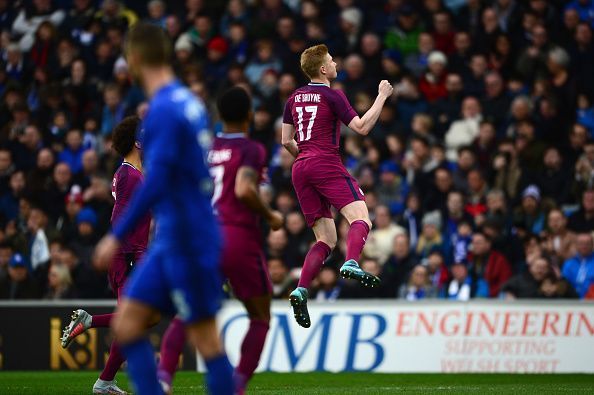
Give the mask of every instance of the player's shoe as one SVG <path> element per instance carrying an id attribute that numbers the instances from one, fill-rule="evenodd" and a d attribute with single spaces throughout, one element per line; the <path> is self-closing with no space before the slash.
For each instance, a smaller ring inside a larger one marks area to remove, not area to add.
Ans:
<path id="1" fill-rule="evenodd" d="M 351 259 L 344 263 L 340 270 L 340 274 L 342 278 L 349 279 L 353 279 L 357 281 L 362 285 L 366 287 L 375 287 L 379 285 L 381 281 L 378 277 L 371 274 L 362 270 L 356 261 Z"/>
<path id="2" fill-rule="evenodd" d="M 294 316 L 296 320 L 299 325 L 305 328 L 309 328 L 311 326 L 311 322 L 307 307 L 307 303 L 308 293 L 307 289 L 303 287 L 298 287 L 291 293 L 289 298 L 291 305 L 293 308 Z"/>
<path id="3" fill-rule="evenodd" d="M 92 320 L 92 316 L 82 309 L 77 309 L 79 310 L 73 311 L 69 325 L 65 327 L 61 340 L 61 344 L 63 348 L 67 348 L 73 339 L 84 332 L 91 327 Z"/>
<path id="4" fill-rule="evenodd" d="M 157 373 L 158 380 L 164 393 L 167 395 L 171 395 L 172 393 L 172 377 L 166 371 L 159 369 Z"/>
<path id="5" fill-rule="evenodd" d="M 93 394 L 105 394 L 120 395 L 124 395 L 129 394 L 117 386 L 117 382 L 115 380 L 109 381 L 105 381 L 98 378 L 93 387 Z"/>

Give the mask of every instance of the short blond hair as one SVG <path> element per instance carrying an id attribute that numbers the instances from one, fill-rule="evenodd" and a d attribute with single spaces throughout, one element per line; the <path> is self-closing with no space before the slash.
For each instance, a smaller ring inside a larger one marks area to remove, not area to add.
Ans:
<path id="1" fill-rule="evenodd" d="M 327 46 L 322 44 L 311 47 L 303 51 L 300 58 L 300 65 L 302 70 L 307 77 L 311 79 L 315 78 L 319 76 L 319 70 L 326 60 L 326 56 L 329 52 Z"/>

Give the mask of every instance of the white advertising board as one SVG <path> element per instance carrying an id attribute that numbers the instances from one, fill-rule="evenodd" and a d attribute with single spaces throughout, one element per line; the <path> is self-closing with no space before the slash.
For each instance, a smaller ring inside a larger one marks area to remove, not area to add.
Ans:
<path id="1" fill-rule="evenodd" d="M 412 303 L 369 300 L 328 303 L 310 302 L 309 309 L 312 320 L 312 327 L 306 330 L 295 323 L 288 301 L 273 303 L 271 326 L 258 371 L 295 372 L 322 371 L 340 372 L 349 371 L 397 372 L 472 372 L 543 373 L 594 372 L 594 304 L 532 301 L 525 302 L 475 301 L 467 303 L 445 302 L 426 302 Z M 242 340 L 249 323 L 244 310 L 240 304 L 232 302 L 226 304 L 219 317 L 219 323 L 227 352 L 233 364 L 237 364 Z"/>

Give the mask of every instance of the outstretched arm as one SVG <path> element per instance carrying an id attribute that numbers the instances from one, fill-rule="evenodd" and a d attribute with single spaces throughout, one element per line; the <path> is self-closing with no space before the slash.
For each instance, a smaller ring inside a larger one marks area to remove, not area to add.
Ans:
<path id="1" fill-rule="evenodd" d="M 357 133 L 363 135 L 367 135 L 375 125 L 379 117 L 382 108 L 386 100 L 392 95 L 393 87 L 388 81 L 382 80 L 379 85 L 378 90 L 378 94 L 371 108 L 361 117 L 355 116 L 347 126 Z"/>
<path id="2" fill-rule="evenodd" d="M 272 210 L 266 202 L 261 197 L 258 190 L 258 185 L 259 175 L 254 168 L 247 166 L 243 166 L 239 168 L 236 178 L 235 187 L 235 194 L 238 199 L 253 211 L 261 215 L 269 224 L 272 229 L 275 230 L 279 229 L 283 223 L 283 217 L 279 212 Z"/>
<path id="3" fill-rule="evenodd" d="M 299 152 L 297 144 L 294 138 L 296 132 L 294 126 L 290 124 L 284 123 L 282 125 L 282 145 L 290 152 L 292 156 L 296 158 Z"/>

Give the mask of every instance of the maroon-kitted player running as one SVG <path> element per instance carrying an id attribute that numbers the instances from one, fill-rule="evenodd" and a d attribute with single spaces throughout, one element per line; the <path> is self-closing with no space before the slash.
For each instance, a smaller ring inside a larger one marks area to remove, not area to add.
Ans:
<path id="1" fill-rule="evenodd" d="M 287 100 L 283 117 L 282 134 L 282 144 L 296 159 L 292 171 L 292 180 L 300 205 L 308 226 L 312 227 L 317 241 L 306 256 L 298 286 L 289 296 L 298 325 L 308 328 L 311 324 L 307 307 L 308 288 L 337 242 L 337 233 L 329 206 L 333 206 L 349 221 L 350 227 L 348 234 L 346 261 L 340 270 L 341 277 L 355 279 L 365 286 L 377 286 L 380 279 L 361 270 L 357 262 L 371 227 L 369 216 L 363 193 L 356 181 L 346 170 L 339 155 L 340 123 L 344 124 L 361 135 L 367 135 L 376 123 L 384 103 L 392 95 L 393 87 L 385 79 L 379 83 L 378 96 L 370 109 L 360 118 L 349 103 L 343 92 L 330 88 L 330 82 L 337 77 L 336 65 L 324 44 L 305 49 L 300 58 L 301 69 L 312 82 L 296 90 Z"/>
<path id="2" fill-rule="evenodd" d="M 266 153 L 264 147 L 259 143 L 249 139 L 247 133 L 251 119 L 251 100 L 246 91 L 239 87 L 234 87 L 222 94 L 218 101 L 217 106 L 224 125 L 224 132 L 216 138 L 208 155 L 208 161 L 215 185 L 212 202 L 222 230 L 224 245 L 221 261 L 222 272 L 228 279 L 235 295 L 244 305 L 248 313 L 250 324 L 241 347 L 241 357 L 234 376 L 237 394 L 243 394 L 247 383 L 257 367 L 269 327 L 272 288 L 264 254 L 262 232 L 260 224 L 262 217 L 274 231 L 283 225 L 283 216 L 268 206 L 259 194 L 258 188 L 266 161 Z"/>
<path id="3" fill-rule="evenodd" d="M 113 148 L 125 159 L 114 175 L 112 185 L 112 193 L 114 200 L 114 206 L 111 219 L 112 223 L 120 217 L 127 208 L 133 194 L 143 181 L 141 154 L 141 144 L 138 140 L 141 121 L 137 116 L 131 116 L 126 118 L 113 129 L 112 140 Z M 119 300 L 129 273 L 147 250 L 151 219 L 148 214 L 122 243 L 109 268 L 108 275 L 110 285 Z M 92 315 L 81 309 L 77 309 L 73 314 L 70 324 L 65 328 L 61 341 L 62 347 L 66 348 L 74 338 L 83 333 L 89 328 L 102 327 L 109 327 L 114 314 Z M 125 360 L 118 344 L 114 342 L 111 346 L 109 356 L 104 369 L 93 387 L 93 393 L 100 394 L 126 394 L 115 383 L 114 378 L 121 365 Z"/>

